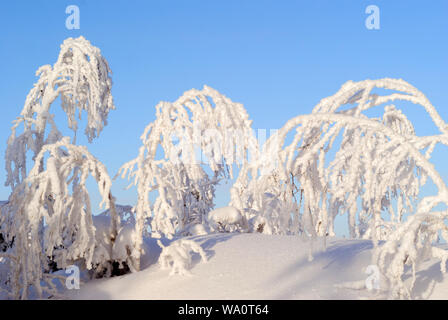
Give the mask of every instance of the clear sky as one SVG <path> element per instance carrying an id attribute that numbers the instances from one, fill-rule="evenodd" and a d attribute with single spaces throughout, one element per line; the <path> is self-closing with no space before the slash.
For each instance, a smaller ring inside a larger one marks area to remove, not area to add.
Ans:
<path id="1" fill-rule="evenodd" d="M 41 65 L 52 64 L 56 61 L 60 45 L 65 38 L 83 35 L 102 51 L 113 72 L 113 94 L 117 109 L 111 112 L 108 125 L 97 140 L 88 147 L 93 154 L 106 164 L 110 174 L 114 175 L 122 164 L 136 156 L 140 145 L 139 138 L 145 126 L 154 119 L 155 106 L 160 100 L 173 101 L 185 91 L 194 88 L 200 89 L 205 84 L 215 88 L 235 101 L 243 103 L 252 119 L 254 129 L 278 129 L 291 117 L 310 112 L 320 99 L 335 93 L 345 81 L 388 77 L 403 78 L 424 92 L 445 120 L 448 120 L 448 40 L 448 0 L 419 1 L 401 0 L 329 0 L 297 1 L 203 0 L 155 1 L 55 0 L 17 1 L 3 0 L 0 4 L 0 153 L 4 154 L 12 120 L 20 113 L 27 94 L 36 80 L 35 72 Z M 426 134 L 434 132 L 433 126 L 419 109 L 410 107 L 409 116 L 416 123 L 417 133 Z M 380 30 L 369 30 L 365 27 L 366 7 L 373 4 L 380 8 Z M 80 10 L 80 30 L 68 30 L 65 25 L 66 16 L 65 10 L 68 5 L 77 5 Z M 120 204 L 135 204 L 135 190 L 123 191 L 124 182 L 118 180 L 113 190 Z M 447 151 L 435 153 L 434 161 L 444 177 L 448 179 Z M 3 155 L 0 159 L 0 200 L 7 199 L 10 190 L 3 186 L 5 179 Z M 218 195 L 217 204 L 223 204 L 229 197 L 223 193 Z"/>

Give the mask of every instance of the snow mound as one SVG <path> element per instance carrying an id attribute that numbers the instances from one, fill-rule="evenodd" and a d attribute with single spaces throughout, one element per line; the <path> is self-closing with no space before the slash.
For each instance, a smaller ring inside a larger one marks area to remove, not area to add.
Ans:
<path id="1" fill-rule="evenodd" d="M 189 237 L 204 249 L 208 259 L 208 263 L 199 263 L 198 259 L 192 261 L 191 276 L 187 277 L 179 275 L 169 276 L 171 270 L 165 270 L 156 262 L 161 251 L 154 242 L 149 250 L 150 256 L 145 256 L 146 268 L 140 272 L 108 279 L 94 280 L 82 286 L 80 290 L 65 291 L 65 296 L 70 299 L 193 299 L 197 300 L 214 299 L 386 299 L 388 294 L 381 289 L 369 291 L 364 287 L 369 275 L 366 270 L 371 263 L 372 241 L 366 240 L 327 239 L 326 251 L 322 240 L 311 242 L 296 236 L 271 236 L 260 234 L 214 234 L 205 236 Z M 448 291 L 448 284 L 440 271 L 439 262 L 428 260 L 417 271 L 417 282 L 413 292 L 415 298 L 445 299 Z M 307 256 L 311 245 L 314 258 L 310 263 Z"/>
<path id="2" fill-rule="evenodd" d="M 240 228 L 247 231 L 248 225 L 246 218 L 241 214 L 239 210 L 231 206 L 224 207 L 218 208 L 209 212 L 207 216 L 207 220 L 210 227 L 212 231 L 234 231 Z"/>

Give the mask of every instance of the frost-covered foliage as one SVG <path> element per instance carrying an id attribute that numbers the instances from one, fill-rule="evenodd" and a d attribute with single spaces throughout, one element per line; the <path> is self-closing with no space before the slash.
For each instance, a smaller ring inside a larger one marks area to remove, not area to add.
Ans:
<path id="1" fill-rule="evenodd" d="M 159 258 L 159 263 L 162 269 L 171 269 L 170 275 L 172 275 L 177 273 L 181 275 L 189 275 L 190 273 L 189 269 L 191 268 L 192 262 L 192 253 L 196 253 L 200 255 L 202 261 L 207 263 L 207 258 L 206 254 L 200 245 L 193 241 L 184 239 L 180 239 L 173 242 L 168 246 L 165 247 L 160 240 L 157 240 L 158 245 L 162 248 L 162 251 Z"/>
<path id="2" fill-rule="evenodd" d="M 430 246 L 440 233 L 446 240 L 446 211 L 432 212 L 437 205 L 448 205 L 448 193 L 444 182 L 429 161 L 435 146 L 440 143 L 448 146 L 448 126 L 423 94 L 404 80 L 382 79 L 357 82 L 349 81 L 334 95 L 321 101 L 310 115 L 299 116 L 288 121 L 263 147 L 261 160 L 248 164 L 248 168 L 243 168 L 232 193 L 232 204 L 240 209 L 252 212 L 258 229 L 264 229 L 266 225 L 277 233 L 314 235 L 319 236 L 334 235 L 334 219 L 339 214 L 347 214 L 350 236 L 388 241 L 377 249 L 376 261 L 398 296 L 409 295 L 409 288 L 405 289 L 402 279 L 405 265 L 409 264 L 414 268 L 418 259 L 423 257 L 422 250 L 442 259 L 442 265 L 446 259 L 446 252 Z M 440 133 L 432 136 L 417 136 L 412 125 L 403 112 L 393 105 L 393 101 L 405 101 L 421 106 L 430 116 Z M 428 176 L 438 188 L 440 194 L 419 200 L 419 189 L 426 183 Z M 384 104 L 384 112 L 381 118 L 368 118 L 366 111 Z M 392 91 L 382 96 L 372 91 L 376 88 Z M 255 167 L 260 172 L 256 176 L 247 174 L 250 168 L 253 172 Z M 288 136 L 293 133 L 292 142 L 288 143 Z M 406 222 L 406 214 L 413 214 Z"/>
<path id="3" fill-rule="evenodd" d="M 111 72 L 107 62 L 101 54 L 99 49 L 93 46 L 82 36 L 76 39 L 68 38 L 63 43 L 57 61 L 53 66 L 45 65 L 39 68 L 35 75 L 40 77 L 27 96 L 22 112 L 12 126 L 12 132 L 8 140 L 5 159 L 6 161 L 7 179 L 5 184 L 13 189 L 23 181 L 27 175 L 27 152 L 32 151 L 34 160 L 45 144 L 51 144 L 60 140 L 62 136 L 54 120 L 54 114 L 49 110 L 59 96 L 61 102 L 61 106 L 67 117 L 69 126 L 74 132 L 73 143 L 76 144 L 76 132 L 78 128 L 78 117 L 81 118 L 82 110 L 87 112 L 87 121 L 85 133 L 89 141 L 98 136 L 106 124 L 109 111 L 114 108 L 111 92 L 112 81 L 110 77 Z M 21 125 L 24 132 L 19 133 Z"/>
<path id="4" fill-rule="evenodd" d="M 116 237 L 119 221 L 114 209 L 114 198 L 110 195 L 111 181 L 104 165 L 91 155 L 85 147 L 71 145 L 66 137 L 56 143 L 45 145 L 37 156 L 35 165 L 23 182 L 16 187 L 10 197 L 4 211 L 2 207 L 2 227 L 6 232 L 8 241 L 14 241 L 14 245 L 4 253 L 0 253 L 0 257 L 8 258 L 11 262 L 10 275 L 12 294 L 14 298 L 27 298 L 31 287 L 39 297 L 45 292 L 54 294 L 56 289 L 52 280 L 56 277 L 46 272 L 50 256 L 60 269 L 80 262 L 88 269 L 101 265 L 113 254 L 102 251 L 97 238 L 101 233 L 95 234 L 95 227 L 92 220 L 92 212 L 89 193 L 86 187 L 86 181 L 90 174 L 96 181 L 102 200 L 101 204 L 111 208 L 111 222 L 107 231 L 112 239 Z"/>
<path id="5" fill-rule="evenodd" d="M 257 152 L 257 142 L 253 135 L 248 114 L 242 105 L 234 102 L 210 87 L 205 86 L 202 90 L 191 89 L 173 103 L 161 101 L 156 107 L 156 120 L 148 125 L 141 137 L 143 145 L 140 149 L 138 157 L 124 165 L 121 169 L 122 176 L 128 176 L 133 179 L 138 191 L 138 201 L 136 207 L 136 229 L 134 258 L 139 259 L 142 239 L 147 220 L 150 220 L 151 230 L 155 236 L 172 236 L 186 234 L 192 225 L 202 223 L 206 214 L 213 208 L 213 201 L 216 184 L 224 177 L 232 176 L 232 166 L 247 163 L 249 155 Z M 150 194 L 155 194 L 157 197 L 153 205 L 150 201 Z"/>

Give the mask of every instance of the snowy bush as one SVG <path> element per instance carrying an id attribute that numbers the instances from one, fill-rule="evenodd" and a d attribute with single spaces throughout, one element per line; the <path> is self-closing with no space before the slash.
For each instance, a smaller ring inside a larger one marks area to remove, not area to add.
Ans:
<path id="1" fill-rule="evenodd" d="M 216 184 L 223 178 L 232 175 L 233 166 L 246 163 L 250 154 L 256 154 L 258 147 L 251 128 L 251 122 L 243 106 L 232 101 L 212 88 L 205 86 L 201 91 L 193 89 L 187 92 L 174 103 L 160 102 L 157 106 L 156 120 L 147 126 L 141 138 L 143 143 L 137 158 L 124 165 L 121 169 L 121 174 L 133 179 L 138 191 L 138 201 L 136 207 L 136 235 L 133 255 L 137 261 L 141 255 L 140 251 L 146 219 L 150 219 L 151 227 L 154 237 L 165 236 L 170 238 L 176 235 L 185 235 L 192 225 L 204 223 L 204 217 L 213 207 L 213 201 Z M 154 204 L 149 203 L 150 194 L 157 194 Z M 163 159 L 156 158 L 158 148 L 163 152 Z M 203 158 L 198 156 L 198 152 L 202 152 Z"/>
<path id="2" fill-rule="evenodd" d="M 233 232 L 239 230 L 248 231 L 248 223 L 246 217 L 237 209 L 233 207 L 229 206 L 228 207 L 224 207 L 213 210 L 208 213 L 206 220 L 212 232 L 214 231 L 223 232 Z"/>
<path id="3" fill-rule="evenodd" d="M 13 217 L 6 226 L 7 233 L 10 237 L 14 237 L 14 246 L 3 256 L 15 260 L 11 271 L 13 280 L 14 297 L 27 298 L 29 286 L 33 286 L 39 296 L 46 290 L 52 291 L 50 287 L 42 285 L 42 280 L 51 279 L 51 275 L 42 273 L 48 262 L 46 257 L 52 257 L 60 269 L 81 259 L 88 269 L 104 260 L 103 256 L 95 251 L 95 228 L 92 221 L 92 214 L 89 194 L 85 184 L 89 174 L 96 180 L 103 204 L 107 206 L 113 206 L 113 198 L 110 193 L 111 181 L 104 166 L 88 152 L 85 147 L 71 145 L 68 138 L 65 138 L 54 144 L 44 146 L 36 158 L 36 163 L 24 181 L 16 187 L 10 197 L 7 205 Z M 111 216 L 111 220 L 116 222 L 109 227 L 109 232 L 114 232 L 112 226 L 119 224 L 116 216 Z"/>
<path id="4" fill-rule="evenodd" d="M 171 269 L 170 276 L 177 273 L 181 275 L 189 275 L 192 261 L 192 252 L 199 254 L 203 262 L 207 262 L 207 258 L 205 253 L 201 246 L 192 240 L 180 239 L 171 243 L 170 245 L 165 247 L 160 240 L 157 240 L 158 245 L 162 248 L 162 251 L 159 258 L 159 263 L 162 269 Z"/>
<path id="5" fill-rule="evenodd" d="M 290 120 L 273 136 L 263 146 L 260 159 L 250 163 L 242 170 L 231 192 L 232 204 L 242 210 L 255 209 L 262 214 L 270 210 L 270 221 L 277 221 L 278 233 L 305 233 L 309 235 L 334 235 L 334 218 L 339 214 L 347 214 L 351 237 L 385 239 L 402 221 L 404 215 L 413 211 L 413 205 L 418 197 L 420 188 L 426 182 L 428 161 L 424 164 L 416 160 L 408 147 L 426 151 L 424 157 L 429 158 L 437 142 L 447 143 L 443 136 L 417 138 L 411 123 L 402 112 L 392 105 L 386 105 L 382 118 L 368 118 L 363 111 L 398 100 L 410 101 L 426 108 L 443 134 L 447 129 L 443 121 L 423 94 L 403 80 L 383 79 L 346 83 L 337 94 L 321 101 L 310 115 L 299 116 Z M 395 91 L 388 95 L 380 96 L 371 92 L 376 87 Z M 292 142 L 287 146 L 287 136 L 295 132 Z M 270 198 L 281 199 L 281 205 L 273 204 Z M 248 174 L 257 169 L 259 175 Z M 384 219 L 384 213 L 388 213 L 388 219 Z M 396 201 L 396 210 L 392 205 Z"/>
<path id="6" fill-rule="evenodd" d="M 57 61 L 53 66 L 47 65 L 40 67 L 35 74 L 40 77 L 27 96 L 22 112 L 12 126 L 5 155 L 7 175 L 6 185 L 12 187 L 12 193 L 0 213 L 0 231 L 9 248 L 1 255 L 10 262 L 10 286 L 13 298 L 28 298 L 29 288 L 33 287 L 39 297 L 45 292 L 55 294 L 56 288 L 51 279 L 60 277 L 46 273 L 49 269 L 62 268 L 82 258 L 87 268 L 102 263 L 103 255 L 95 252 L 95 229 L 92 222 L 90 199 L 85 184 L 89 174 L 96 179 L 102 198 L 102 203 L 111 207 L 112 216 L 109 231 L 113 239 L 116 235 L 119 221 L 114 213 L 114 200 L 110 192 L 111 182 L 105 167 L 84 148 L 75 146 L 79 119 L 83 111 L 87 112 L 85 132 L 89 142 L 100 134 L 106 124 L 109 111 L 115 108 L 112 101 L 110 70 L 106 60 L 102 56 L 99 49 L 93 46 L 83 37 L 66 39 L 62 45 Z M 71 144 L 69 137 L 63 137 L 56 124 L 51 108 L 59 97 L 67 118 L 69 127 L 74 133 Z M 30 151 L 33 155 L 34 167 L 27 173 L 27 155 Z"/>
<path id="7" fill-rule="evenodd" d="M 295 233 L 316 236 L 334 235 L 334 220 L 337 215 L 346 213 L 351 237 L 359 237 L 387 241 L 384 245 L 378 247 L 375 262 L 379 265 L 397 296 L 410 296 L 410 288 L 405 288 L 402 280 L 406 264 L 415 269 L 416 261 L 425 257 L 424 251 L 445 261 L 446 253 L 431 246 L 440 233 L 446 240 L 446 211 L 432 211 L 439 205 L 447 206 L 448 194 L 446 185 L 429 160 L 437 144 L 448 146 L 448 126 L 423 94 L 403 80 L 383 79 L 357 82 L 349 81 L 334 95 L 321 101 L 310 115 L 299 116 L 288 121 L 262 148 L 260 160 L 252 162 L 242 169 L 231 193 L 233 204 L 241 210 L 254 210 L 259 213 L 250 221 L 259 221 L 258 225 L 275 223 L 278 227 L 275 233 Z M 423 108 L 430 116 L 440 133 L 436 135 L 419 137 L 403 112 L 390 103 L 401 100 L 413 103 Z M 427 181 L 429 177 L 439 190 L 438 195 L 419 200 L 420 189 Z M 370 118 L 365 115 L 365 111 L 385 104 L 382 118 Z M 371 92 L 376 88 L 393 91 L 383 96 Z M 275 209 L 277 205 L 270 199 L 281 199 L 282 205 Z M 250 170 L 259 170 L 259 175 L 247 174 Z M 290 133 L 295 133 L 289 145 L 287 137 Z M 405 216 L 410 214 L 410 218 L 406 221 Z"/>

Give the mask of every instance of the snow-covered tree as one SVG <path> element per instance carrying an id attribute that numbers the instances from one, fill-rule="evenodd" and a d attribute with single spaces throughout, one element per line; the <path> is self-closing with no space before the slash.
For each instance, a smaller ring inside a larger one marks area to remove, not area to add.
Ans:
<path id="1" fill-rule="evenodd" d="M 63 42 L 57 61 L 54 65 L 44 65 L 37 70 L 36 75 L 40 77 L 28 94 L 22 112 L 12 126 L 12 132 L 9 138 L 5 156 L 7 175 L 6 185 L 13 189 L 24 180 L 27 175 L 27 153 L 31 150 L 34 160 L 45 144 L 55 143 L 60 140 L 62 136 L 55 122 L 51 108 L 56 102 L 57 98 L 60 98 L 62 110 L 66 113 L 69 127 L 74 133 L 72 143 L 76 145 L 76 134 L 78 127 L 78 122 L 77 118 L 81 118 L 82 110 L 87 112 L 87 123 L 85 129 L 85 133 L 89 141 L 98 136 L 107 122 L 108 112 L 114 108 L 111 92 L 112 81 L 110 76 L 111 71 L 106 60 L 101 54 L 100 50 L 81 36 L 75 39 L 69 38 Z"/>
<path id="2" fill-rule="evenodd" d="M 280 225 L 279 233 L 304 233 L 317 235 L 334 234 L 333 222 L 336 215 L 347 213 L 351 236 L 381 239 L 387 237 L 402 220 L 405 213 L 413 212 L 413 205 L 418 198 L 420 187 L 426 182 L 427 166 L 418 165 L 405 146 L 410 145 L 420 151 L 425 151 L 424 155 L 428 160 L 437 142 L 446 143 L 447 127 L 432 105 L 422 93 L 403 80 L 383 79 L 347 83 L 334 95 L 321 101 L 310 115 L 299 116 L 290 120 L 264 145 L 260 159 L 249 164 L 243 169 L 232 191 L 232 204 L 242 210 L 255 209 L 262 215 L 272 211 L 272 203 L 269 199 L 282 199 L 282 204 L 275 212 L 276 219 L 267 219 L 268 223 L 276 223 Z M 407 101 L 423 106 L 443 134 L 429 137 L 416 137 L 412 124 L 400 110 L 389 103 L 400 100 Z M 370 118 L 365 115 L 365 111 L 385 104 L 383 116 L 379 118 Z M 394 90 L 390 94 L 381 96 L 371 91 L 375 88 Z M 255 176 L 247 172 L 255 168 L 260 173 Z M 394 198 L 397 204 L 396 210 L 392 204 Z M 296 133 L 290 140 L 292 131 Z M 389 218 L 384 218 L 386 212 Z"/>
<path id="3" fill-rule="evenodd" d="M 35 165 L 23 182 L 14 189 L 7 205 L 11 218 L 6 226 L 7 236 L 14 239 L 14 246 L 1 256 L 11 259 L 11 280 L 14 298 L 28 298 L 30 286 L 35 290 L 38 296 L 42 296 L 43 292 L 55 294 L 55 287 L 52 281 L 55 276 L 45 272 L 48 262 L 47 257 L 51 257 L 60 269 L 72 264 L 81 262 L 87 269 L 95 268 L 109 262 L 112 256 L 111 247 L 100 247 L 96 241 L 89 193 L 86 187 L 87 178 L 91 175 L 96 181 L 102 198 L 101 204 L 111 207 L 111 218 L 115 223 L 110 224 L 109 235 L 112 240 L 117 236 L 117 230 L 112 227 L 119 225 L 119 218 L 114 209 L 114 198 L 110 195 L 111 181 L 103 164 L 91 155 L 84 146 L 71 145 L 67 136 L 56 143 L 45 145 L 37 156 Z"/>
<path id="4" fill-rule="evenodd" d="M 8 248 L 2 255 L 11 261 L 11 277 L 10 281 L 14 297 L 27 298 L 29 287 L 33 287 L 39 296 L 44 291 L 55 293 L 55 286 L 51 279 L 55 276 L 46 273 L 48 262 L 62 269 L 71 262 L 83 260 L 87 268 L 103 269 L 105 264 L 109 263 L 112 256 L 111 245 L 107 250 L 107 254 L 102 253 L 102 247 L 96 244 L 89 195 L 85 185 L 89 173 L 96 179 L 105 204 L 110 207 L 111 215 L 108 235 L 112 242 L 117 238 L 120 227 L 119 218 L 115 211 L 114 198 L 110 191 L 110 181 L 105 168 L 100 162 L 89 154 L 86 148 L 75 146 L 79 118 L 86 112 L 85 134 L 90 142 L 99 135 L 106 123 L 109 111 L 115 108 L 111 93 L 112 80 L 110 76 L 111 72 L 107 62 L 98 49 L 83 37 L 66 39 L 61 46 L 61 50 L 55 64 L 40 67 L 36 73 L 39 78 L 29 93 L 20 116 L 14 122 L 5 155 L 7 175 L 6 185 L 12 187 L 12 194 L 0 212 L 0 231 Z M 63 137 L 54 119 L 55 115 L 53 106 L 57 103 L 57 98 L 66 115 L 69 127 L 74 133 L 70 144 L 70 137 Z M 32 170 L 28 174 L 27 165 L 31 160 L 35 162 Z M 32 159 L 27 158 L 31 152 Z"/>
<path id="5" fill-rule="evenodd" d="M 156 236 L 163 235 L 169 237 L 186 232 L 193 224 L 202 223 L 204 217 L 213 207 L 214 188 L 222 177 L 232 176 L 233 166 L 247 163 L 250 155 L 257 153 L 257 143 L 251 128 L 251 121 L 242 104 L 234 102 L 210 87 L 205 86 L 202 90 L 191 89 L 173 103 L 161 101 L 156 107 L 156 120 L 147 126 L 141 138 L 143 145 L 140 149 L 138 157 L 124 165 L 121 169 L 122 176 L 128 176 L 133 179 L 138 191 L 138 201 L 136 207 L 136 226 L 134 259 L 139 259 L 141 252 L 142 234 L 146 226 L 146 221 L 150 220 L 152 233 Z M 155 194 L 157 197 L 153 205 L 150 201 L 150 194 Z"/>
<path id="6" fill-rule="evenodd" d="M 406 264 L 412 265 L 414 271 L 418 260 L 431 255 L 442 260 L 442 272 L 447 258 L 447 252 L 431 245 L 440 236 L 447 238 L 447 211 L 434 211 L 438 205 L 448 206 L 448 191 L 446 185 L 429 160 L 437 144 L 448 146 L 448 127 L 424 94 L 403 80 L 382 79 L 357 82 L 349 81 L 334 95 L 321 101 L 310 115 L 299 116 L 288 121 L 263 147 L 261 160 L 249 164 L 243 169 L 232 191 L 232 204 L 243 210 L 255 210 L 254 221 L 260 221 L 280 233 L 303 233 L 316 236 L 334 235 L 334 219 L 339 214 L 347 214 L 350 236 L 369 238 L 376 240 L 387 240 L 385 244 L 377 247 L 374 260 L 391 284 L 392 292 L 400 296 L 409 296 L 410 288 L 406 287 L 402 279 Z M 391 102 L 406 101 L 422 107 L 430 116 L 440 133 L 432 136 L 417 136 L 411 123 L 404 113 Z M 436 196 L 419 199 L 419 192 L 429 177 L 440 191 Z M 382 118 L 368 118 L 366 111 L 385 104 Z M 272 212 L 272 199 L 281 199 L 282 205 Z M 375 88 L 390 92 L 382 96 L 373 92 Z M 257 177 L 247 173 L 255 169 L 259 170 Z"/>

